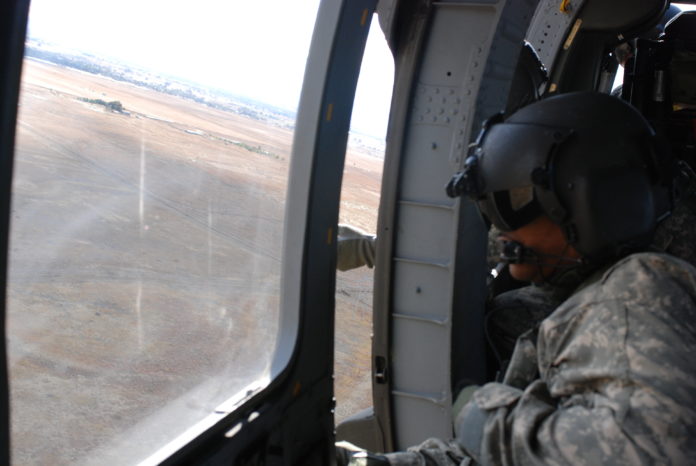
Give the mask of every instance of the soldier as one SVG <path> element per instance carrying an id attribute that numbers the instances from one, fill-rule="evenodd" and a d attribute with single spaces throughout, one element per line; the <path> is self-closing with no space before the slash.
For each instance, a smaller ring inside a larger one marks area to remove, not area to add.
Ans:
<path id="1" fill-rule="evenodd" d="M 693 168 L 696 164 L 694 153 L 694 129 L 693 120 L 696 101 L 693 91 L 694 69 L 693 65 L 696 48 L 696 12 L 682 12 L 678 7 L 671 5 L 657 26 L 640 36 L 645 39 L 660 39 L 664 50 L 669 50 L 672 61 L 666 68 L 672 76 L 665 81 L 672 83 L 669 94 L 671 99 L 664 104 L 672 111 L 667 117 L 657 118 L 653 111 L 654 125 L 671 147 L 671 152 L 677 160 L 674 175 L 674 206 L 670 215 L 658 224 L 651 248 L 656 251 L 665 252 L 696 265 L 696 175 Z M 517 337 L 545 317 L 562 302 L 564 295 L 558 288 L 541 285 L 526 287 L 495 296 L 488 305 L 487 331 L 496 358 L 503 367 L 510 356 Z M 656 50 L 645 50 L 644 56 L 657 55 Z M 644 72 L 651 76 L 656 75 L 657 69 L 648 69 Z M 505 288 L 494 283 L 494 291 Z"/>
<path id="2" fill-rule="evenodd" d="M 351 455 L 352 464 L 432 465 L 478 464 L 690 464 L 696 456 L 696 376 L 691 358 L 696 350 L 696 267 L 665 253 L 648 252 L 658 222 L 670 208 L 670 198 L 651 127 L 635 109 L 620 100 L 604 94 L 583 92 L 559 95 L 524 107 L 505 121 L 488 126 L 451 191 L 474 198 L 483 216 L 499 229 L 513 278 L 554 286 L 565 297 L 561 305 L 518 340 L 502 383 L 489 383 L 476 391 L 455 420 L 456 439 L 446 441 L 432 439 L 406 452 L 374 455 L 364 452 Z M 349 454 L 339 448 L 344 462 Z"/>

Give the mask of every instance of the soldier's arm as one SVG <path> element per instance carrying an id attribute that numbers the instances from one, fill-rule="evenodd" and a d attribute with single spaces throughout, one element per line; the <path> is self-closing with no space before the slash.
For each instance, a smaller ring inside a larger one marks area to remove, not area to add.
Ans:
<path id="1" fill-rule="evenodd" d="M 668 257 L 655 254 L 643 254 L 629 257 L 602 278 L 596 287 L 574 297 L 575 301 L 563 305 L 542 325 L 537 347 L 541 377 L 523 390 L 501 384 L 488 384 L 476 393 L 457 420 L 456 428 L 460 444 L 482 464 L 570 464 L 585 465 L 608 464 L 688 464 L 696 454 L 693 439 L 696 435 L 696 383 L 691 356 L 696 350 L 696 270 Z"/>
<path id="2" fill-rule="evenodd" d="M 374 267 L 376 239 L 375 235 L 370 235 L 355 227 L 348 225 L 338 225 L 338 232 L 337 259 L 337 270 L 345 271 L 364 266 L 371 268 Z"/>
<path id="3" fill-rule="evenodd" d="M 432 438 L 403 452 L 397 452 L 385 454 L 378 454 L 367 452 L 345 442 L 336 443 L 337 453 L 337 462 L 339 466 L 469 466 L 475 464 L 469 456 L 465 454 L 457 442 L 453 440 L 448 442 Z"/>

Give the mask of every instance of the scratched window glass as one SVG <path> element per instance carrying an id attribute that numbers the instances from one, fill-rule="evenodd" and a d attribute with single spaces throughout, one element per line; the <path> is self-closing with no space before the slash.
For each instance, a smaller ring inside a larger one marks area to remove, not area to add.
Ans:
<path id="1" fill-rule="evenodd" d="M 16 143 L 8 298 L 9 363 L 11 382 L 13 461 L 17 464 L 132 464 L 144 459 L 210 414 L 232 396 L 266 376 L 278 328 L 280 265 L 285 193 L 295 114 L 318 2 L 286 2 L 150 1 L 32 0 L 24 63 Z"/>

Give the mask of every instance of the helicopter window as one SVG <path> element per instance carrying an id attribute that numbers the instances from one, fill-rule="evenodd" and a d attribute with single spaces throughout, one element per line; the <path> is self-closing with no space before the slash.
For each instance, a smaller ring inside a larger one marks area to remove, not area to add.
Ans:
<path id="1" fill-rule="evenodd" d="M 376 233 L 386 132 L 394 73 L 393 60 L 376 17 L 372 21 L 361 68 L 353 110 L 341 192 L 340 223 L 371 237 Z M 339 423 L 349 416 L 372 405 L 371 388 L 371 349 L 373 280 L 374 270 L 366 265 L 337 273 L 336 294 L 335 365 L 335 388 L 336 405 L 335 422 Z M 339 229 L 339 241 L 341 241 L 341 229 Z"/>
<path id="2" fill-rule="evenodd" d="M 285 195 L 294 119 L 318 1 L 297 4 L 280 0 L 267 2 L 138 2 L 131 0 L 113 2 L 32 0 L 17 128 L 8 291 L 8 336 L 12 415 L 12 458 L 18 464 L 130 464 L 142 460 L 212 412 L 226 400 L 267 375 L 278 327 L 279 278 Z"/>

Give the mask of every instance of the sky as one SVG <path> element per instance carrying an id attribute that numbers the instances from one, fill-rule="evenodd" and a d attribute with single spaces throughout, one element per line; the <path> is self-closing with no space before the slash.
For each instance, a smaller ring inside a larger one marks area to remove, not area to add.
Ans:
<path id="1" fill-rule="evenodd" d="M 63 47 L 91 53 L 107 58 L 115 58 L 159 72 L 187 79 L 201 84 L 220 88 L 290 110 L 297 110 L 304 71 L 319 0 L 196 0 L 47 0 L 31 0 L 29 36 Z M 378 137 L 385 136 L 393 76 L 393 61 L 375 17 L 363 63 L 352 121 L 352 129 Z"/>
<path id="2" fill-rule="evenodd" d="M 42 39 L 63 47 L 85 51 L 107 58 L 111 57 L 160 72 L 229 91 L 289 110 L 297 110 L 304 71 L 319 0 L 160 0 L 31 0 L 29 37 Z M 382 138 L 386 132 L 393 77 L 393 61 L 375 16 L 373 21 L 364 58 L 353 113 L 352 130 Z"/>

